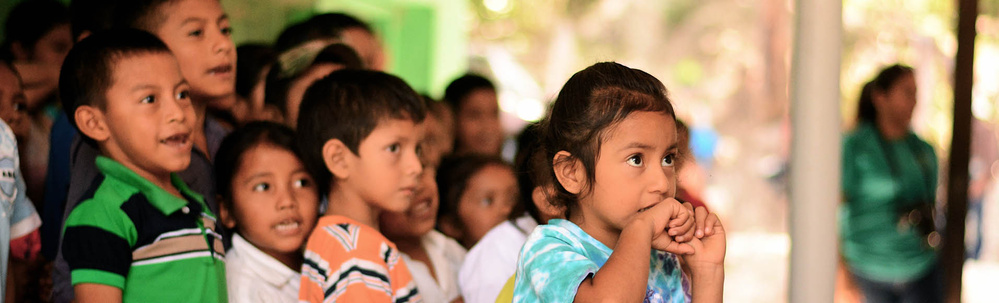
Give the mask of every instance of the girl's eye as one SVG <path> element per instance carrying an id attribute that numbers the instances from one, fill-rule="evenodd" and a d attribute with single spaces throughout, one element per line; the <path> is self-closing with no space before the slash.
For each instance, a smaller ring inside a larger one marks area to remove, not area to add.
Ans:
<path id="1" fill-rule="evenodd" d="M 307 179 L 299 179 L 294 182 L 294 187 L 299 188 L 303 188 L 310 187 L 311 185 L 311 181 Z"/>
<path id="2" fill-rule="evenodd" d="M 638 167 L 642 166 L 643 163 L 641 155 L 638 154 L 630 156 L 627 160 L 627 163 L 632 166 Z"/>
<path id="3" fill-rule="evenodd" d="M 189 91 L 185 90 L 184 90 L 180 92 L 179 92 L 176 97 L 177 100 L 181 100 L 188 99 L 189 97 Z"/>
<path id="4" fill-rule="evenodd" d="M 253 186 L 252 190 L 256 192 L 260 192 L 269 190 L 270 186 L 268 183 L 260 183 Z"/>
<path id="5" fill-rule="evenodd" d="M 669 167 L 674 165 L 675 163 L 675 156 L 672 154 L 665 156 L 662 160 L 661 166 L 665 167 Z"/>
<path id="6" fill-rule="evenodd" d="M 203 30 L 197 29 L 199 30 L 196 30 L 189 32 L 188 36 L 194 37 L 198 37 L 202 35 L 203 34 Z"/>
<path id="7" fill-rule="evenodd" d="M 222 27 L 220 31 L 223 35 L 228 36 L 230 36 L 232 33 L 232 28 L 230 27 Z"/>
<path id="8" fill-rule="evenodd" d="M 401 147 L 400 144 L 396 143 L 387 147 L 386 150 L 392 153 L 396 153 L 400 151 Z"/>
<path id="9" fill-rule="evenodd" d="M 493 204 L 493 198 L 491 197 L 485 197 L 479 202 L 484 206 L 489 206 Z"/>
<path id="10" fill-rule="evenodd" d="M 149 95 L 147 96 L 146 96 L 141 99 L 141 103 L 146 104 L 150 103 L 154 103 L 156 101 L 154 95 Z"/>

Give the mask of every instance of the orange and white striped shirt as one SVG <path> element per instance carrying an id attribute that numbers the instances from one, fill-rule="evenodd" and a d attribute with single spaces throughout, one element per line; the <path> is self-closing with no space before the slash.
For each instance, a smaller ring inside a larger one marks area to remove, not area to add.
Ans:
<path id="1" fill-rule="evenodd" d="M 375 229 L 343 216 L 322 216 L 308 240 L 301 272 L 302 276 L 299 297 L 300 302 L 422 302 L 411 275 L 396 246 Z"/>

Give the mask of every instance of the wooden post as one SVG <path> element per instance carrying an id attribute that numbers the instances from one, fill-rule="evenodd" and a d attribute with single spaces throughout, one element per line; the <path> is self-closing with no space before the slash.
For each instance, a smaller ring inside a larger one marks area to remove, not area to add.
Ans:
<path id="1" fill-rule="evenodd" d="M 797 0 L 795 4 L 797 12 L 794 20 L 794 44 L 790 84 L 791 106 L 790 117 L 792 125 L 790 177 L 790 232 L 791 236 L 789 302 L 833 302 L 837 260 L 836 210 L 840 203 L 841 149 L 840 93 L 839 84 L 841 66 L 842 34 L 842 2 L 838 0 Z"/>
<path id="2" fill-rule="evenodd" d="M 974 52 L 976 31 L 975 26 L 978 14 L 978 0 L 958 0 L 958 17 L 957 38 L 958 46 L 955 60 L 954 75 L 954 96 L 952 137 L 948 169 L 946 224 L 940 261 L 944 274 L 945 302 L 961 303 L 962 280 L 965 251 L 965 225 L 967 210 L 968 171 L 972 115 L 971 111 L 974 64 Z"/>

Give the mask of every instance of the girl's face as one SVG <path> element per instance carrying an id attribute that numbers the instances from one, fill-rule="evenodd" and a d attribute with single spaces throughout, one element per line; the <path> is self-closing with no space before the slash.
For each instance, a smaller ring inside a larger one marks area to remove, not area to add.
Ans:
<path id="1" fill-rule="evenodd" d="M 318 211 L 318 192 L 313 180 L 304 167 L 302 163 L 292 152 L 264 142 L 251 148 L 244 153 L 232 180 L 232 210 L 223 207 L 221 214 L 223 222 L 228 228 L 235 228 L 248 241 L 262 251 L 286 264 L 294 264 L 294 258 L 301 253 L 301 249 L 315 224 Z"/>
<path id="2" fill-rule="evenodd" d="M 611 243 L 615 242 L 620 232 L 631 219 L 641 211 L 659 203 L 665 199 L 674 197 L 676 176 L 674 166 L 678 149 L 676 131 L 674 119 L 666 114 L 655 112 L 634 112 L 617 124 L 612 126 L 605 131 L 595 164 L 595 176 L 591 191 L 583 190 L 578 207 L 580 211 L 572 213 L 571 220 L 596 239 L 606 244 L 608 239 L 614 239 Z"/>
<path id="3" fill-rule="evenodd" d="M 898 127 L 907 128 L 911 122 L 912 115 L 916 102 L 916 97 L 917 89 L 915 79 L 913 73 L 909 73 L 897 79 L 887 91 L 881 92 L 874 92 L 875 104 L 879 120 L 884 120 Z"/>
<path id="4" fill-rule="evenodd" d="M 460 240 L 467 247 L 471 247 L 477 242 L 492 228 L 506 220 L 515 205 L 518 194 L 518 190 L 516 178 L 511 168 L 503 165 L 491 164 L 484 167 L 471 176 L 465 189 L 460 198 L 457 210 L 458 216 L 464 226 L 463 234 Z"/>
<path id="5" fill-rule="evenodd" d="M 16 137 L 21 138 L 27 135 L 29 130 L 25 111 L 27 99 L 20 81 L 15 73 L 6 64 L 0 63 L 0 118 L 9 126 Z"/>
<path id="6" fill-rule="evenodd" d="M 403 212 L 383 212 L 380 219 L 381 232 L 391 239 L 402 238 L 416 238 L 421 237 L 433 229 L 436 223 L 436 218 L 439 205 L 439 198 L 436 180 L 436 166 L 432 164 L 427 164 L 421 174 L 418 187 L 414 195 L 411 205 Z"/>
<path id="7" fill-rule="evenodd" d="M 458 146 L 455 146 L 457 152 L 463 153 L 467 152 L 488 155 L 499 155 L 502 146 L 503 134 L 499 119 L 499 112 L 497 96 L 494 90 L 482 88 L 474 90 L 466 96 L 460 109 L 456 114 L 457 127 L 456 132 Z"/>

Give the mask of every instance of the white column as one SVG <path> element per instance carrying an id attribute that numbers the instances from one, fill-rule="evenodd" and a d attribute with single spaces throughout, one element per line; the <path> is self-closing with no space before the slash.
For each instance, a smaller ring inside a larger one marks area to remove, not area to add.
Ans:
<path id="1" fill-rule="evenodd" d="M 833 302 L 837 257 L 837 242 L 836 211 L 840 202 L 841 150 L 840 92 L 839 87 L 842 41 L 842 0 L 796 0 L 790 88 L 791 104 L 790 118 L 792 125 L 789 204 L 791 213 L 789 230 L 791 237 L 789 302 Z"/>

